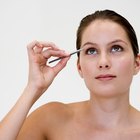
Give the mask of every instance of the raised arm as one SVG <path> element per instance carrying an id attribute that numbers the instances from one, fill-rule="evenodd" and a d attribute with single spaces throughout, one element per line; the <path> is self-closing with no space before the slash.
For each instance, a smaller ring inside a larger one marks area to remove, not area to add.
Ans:
<path id="1" fill-rule="evenodd" d="M 67 57 L 59 61 L 56 65 L 52 67 L 47 64 L 48 59 L 52 56 L 60 57 L 67 56 L 69 55 L 65 53 L 65 52 L 59 49 L 52 43 L 34 41 L 27 46 L 29 62 L 29 70 L 28 83 L 20 97 L 16 103 L 6 116 L 3 119 L 0 124 L 0 140 L 15 140 L 20 130 L 29 111 L 32 106 L 37 100 L 48 88 L 51 84 L 55 77 L 65 66 L 69 58 L 70 57 Z"/>

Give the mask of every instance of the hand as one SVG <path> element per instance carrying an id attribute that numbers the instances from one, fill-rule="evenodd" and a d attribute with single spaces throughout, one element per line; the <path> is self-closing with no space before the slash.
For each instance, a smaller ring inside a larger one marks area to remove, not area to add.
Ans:
<path id="1" fill-rule="evenodd" d="M 56 44 L 43 42 L 34 41 L 27 46 L 29 62 L 29 73 L 28 86 L 29 86 L 35 89 L 35 90 L 40 91 L 40 94 L 42 94 L 50 85 L 55 77 L 65 66 L 70 57 L 68 53 L 67 55 L 63 50 L 61 50 L 54 45 Z M 56 65 L 52 67 L 47 64 L 48 59 L 52 56 L 59 57 L 67 56 L 67 57 L 60 60 Z"/>

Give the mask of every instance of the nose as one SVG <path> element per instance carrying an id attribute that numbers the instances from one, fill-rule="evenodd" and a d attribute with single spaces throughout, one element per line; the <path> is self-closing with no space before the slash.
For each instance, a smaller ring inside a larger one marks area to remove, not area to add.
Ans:
<path id="1" fill-rule="evenodd" d="M 110 69 L 111 65 L 110 59 L 108 55 L 106 54 L 101 54 L 99 57 L 98 64 L 98 68 L 101 69 Z"/>

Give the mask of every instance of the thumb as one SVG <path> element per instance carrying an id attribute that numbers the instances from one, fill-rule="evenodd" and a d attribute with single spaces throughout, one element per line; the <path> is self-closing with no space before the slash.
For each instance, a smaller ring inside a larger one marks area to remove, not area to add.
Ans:
<path id="1" fill-rule="evenodd" d="M 65 67 L 67 63 L 70 58 L 71 57 L 67 57 L 62 59 L 57 63 L 59 64 L 56 64 L 53 68 L 53 70 L 56 76 L 64 67 Z"/>

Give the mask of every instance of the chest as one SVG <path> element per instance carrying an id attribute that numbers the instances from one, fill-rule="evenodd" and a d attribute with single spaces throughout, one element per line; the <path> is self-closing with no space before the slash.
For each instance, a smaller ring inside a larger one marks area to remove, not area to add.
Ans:
<path id="1" fill-rule="evenodd" d="M 67 126 L 67 124 L 65 128 L 60 128 L 56 130 L 58 131 L 55 131 L 55 132 L 49 140 L 140 140 L 140 131 L 138 130 L 118 130 L 116 129 L 107 131 L 103 130 L 101 131 L 93 129 L 90 127 L 86 127 L 85 125 L 85 127 L 73 125 L 73 126 L 71 125 Z"/>

